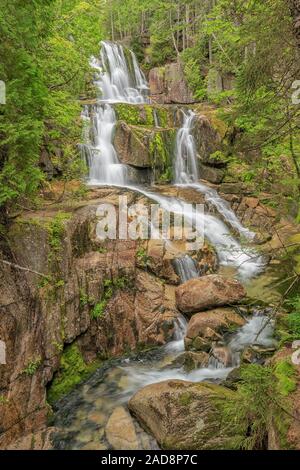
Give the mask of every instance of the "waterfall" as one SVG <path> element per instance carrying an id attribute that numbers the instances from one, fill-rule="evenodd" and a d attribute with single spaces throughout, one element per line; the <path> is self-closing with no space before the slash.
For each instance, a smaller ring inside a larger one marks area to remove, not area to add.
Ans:
<path id="1" fill-rule="evenodd" d="M 184 257 L 178 258 L 174 260 L 174 266 L 177 273 L 182 283 L 186 282 L 190 279 L 199 277 L 199 273 L 196 267 L 196 265 L 193 259 L 189 256 L 185 255 Z"/>
<path id="2" fill-rule="evenodd" d="M 134 53 L 130 51 L 129 57 L 125 56 L 124 48 L 120 45 L 111 42 L 101 41 L 101 47 L 100 60 L 96 58 L 92 58 L 91 63 L 95 70 L 98 76 L 96 81 L 96 85 L 101 93 L 101 101 L 113 103 L 117 102 L 134 103 L 144 103 L 148 100 L 149 89 L 144 75 L 139 67 Z"/>
<path id="3" fill-rule="evenodd" d="M 192 188 L 204 194 L 207 201 L 216 208 L 218 212 L 222 215 L 225 221 L 241 235 L 250 240 L 254 238 L 255 234 L 242 225 L 230 207 L 228 203 L 221 198 L 215 190 L 203 184 L 198 183 L 199 176 L 198 169 L 196 146 L 194 138 L 192 133 L 195 116 L 195 113 L 190 110 L 187 112 L 183 112 L 184 117 L 182 127 L 178 130 L 176 140 L 175 165 L 175 184 Z"/>
<path id="4" fill-rule="evenodd" d="M 192 183 L 198 180 L 198 175 L 197 156 L 195 142 L 191 132 L 193 123 L 196 114 L 189 110 L 187 113 L 184 112 L 183 126 L 178 130 L 176 140 L 175 169 L 175 182 L 178 183 L 187 184 Z"/>
<path id="5" fill-rule="evenodd" d="M 172 197 L 161 196 L 153 191 L 148 191 L 141 187 L 130 186 L 127 177 L 127 166 L 120 163 L 112 142 L 116 118 L 112 102 L 141 103 L 147 102 L 148 88 L 145 78 L 138 66 L 136 58 L 132 52 L 125 54 L 122 46 L 108 42 L 102 42 L 100 60 L 93 58 L 92 62 L 97 78 L 95 82 L 101 94 L 100 103 L 94 106 L 89 116 L 84 112 L 84 119 L 90 119 L 91 136 L 82 147 L 84 155 L 89 167 L 89 185 L 106 184 L 127 187 L 146 196 L 160 204 L 162 208 L 170 212 L 184 214 L 188 219 L 191 214 L 186 214 L 183 202 Z M 195 115 L 192 111 L 184 112 L 183 126 L 178 130 L 176 140 L 175 169 L 175 184 L 183 185 L 205 193 L 207 200 L 216 207 L 228 224 L 250 239 L 253 234 L 242 226 L 229 206 L 218 196 L 217 192 L 197 182 L 198 178 L 196 145 L 192 133 Z M 215 246 L 221 266 L 231 266 L 237 269 L 240 277 L 246 279 L 258 273 L 263 269 L 264 263 L 261 257 L 256 255 L 254 251 L 242 248 L 232 235 L 224 223 L 210 214 L 201 215 L 204 219 L 205 237 Z M 183 256 L 177 263 L 177 270 L 183 282 L 198 275 L 194 262 L 189 256 Z"/>
<path id="6" fill-rule="evenodd" d="M 102 41 L 101 46 L 100 59 L 92 58 L 91 64 L 95 71 L 96 77 L 95 83 L 101 96 L 100 103 L 92 108 L 90 117 L 85 110 L 82 118 L 90 120 L 90 124 L 92 136 L 91 140 L 85 135 L 85 145 L 82 146 L 82 153 L 87 163 L 89 170 L 89 176 L 88 181 L 89 185 L 106 184 L 124 185 L 128 183 L 127 176 L 127 166 L 120 163 L 115 149 L 113 145 L 113 135 L 116 122 L 116 117 L 115 112 L 110 103 L 122 102 L 139 104 L 138 103 L 146 103 L 149 91 L 145 77 L 139 67 L 134 53 L 130 51 L 127 58 L 122 46 L 108 42 Z"/>
<path id="7" fill-rule="evenodd" d="M 109 104 L 104 104 L 94 106 L 94 114 L 91 121 L 91 128 L 93 144 L 89 148 L 88 154 L 89 182 L 91 184 L 105 183 L 110 184 L 117 184 L 122 185 L 126 183 L 126 178 L 127 170 L 126 165 L 120 164 L 116 151 L 112 143 L 114 127 L 116 122 L 116 118 L 114 110 Z"/>

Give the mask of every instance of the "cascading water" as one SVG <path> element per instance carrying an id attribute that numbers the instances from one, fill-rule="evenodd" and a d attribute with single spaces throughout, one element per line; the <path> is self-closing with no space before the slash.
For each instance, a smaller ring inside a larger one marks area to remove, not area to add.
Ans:
<path id="1" fill-rule="evenodd" d="M 82 448 L 84 442 L 92 442 L 99 448 L 99 428 L 103 436 L 105 425 L 112 412 L 117 406 L 125 404 L 135 391 L 147 384 L 169 379 L 181 379 L 199 382 L 205 380 L 224 380 L 230 371 L 239 364 L 240 352 L 246 347 L 254 342 L 264 346 L 273 345 L 272 335 L 273 327 L 271 323 L 258 335 L 266 319 L 264 315 L 257 314 L 225 342 L 213 346 L 207 367 L 203 367 L 188 373 L 175 361 L 184 351 L 184 338 L 187 327 L 186 319 L 180 314 L 175 321 L 173 341 L 161 348 L 140 358 L 126 359 L 107 369 L 97 371 L 94 376 L 68 399 L 62 414 L 58 417 L 64 429 L 64 435 L 60 442 L 68 442 L 72 449 Z M 92 112 L 83 111 L 83 117 L 90 130 L 85 129 L 85 144 L 82 148 L 90 170 L 89 183 L 97 185 L 104 184 L 126 188 L 139 193 L 156 202 L 165 210 L 171 213 L 183 214 L 192 222 L 195 214 L 188 212 L 181 199 L 161 195 L 154 191 L 129 185 L 126 176 L 126 165 L 121 165 L 112 143 L 113 134 L 116 118 L 112 103 L 122 102 L 139 104 L 147 102 L 148 90 L 146 80 L 139 68 L 134 53 L 125 54 L 122 47 L 108 42 L 103 42 L 100 60 L 93 59 L 92 63 L 98 75 L 96 83 L 101 92 L 101 99 L 99 104 L 93 107 Z M 205 194 L 206 198 L 218 211 L 229 225 L 247 238 L 252 238 L 252 233 L 242 226 L 226 202 L 221 199 L 216 191 L 198 182 L 198 171 L 196 147 L 192 132 L 195 115 L 192 111 L 184 112 L 183 127 L 177 132 L 175 167 L 175 184 L 194 189 Z M 209 214 L 198 214 L 203 218 L 205 236 L 215 248 L 221 265 L 235 267 L 242 278 L 249 278 L 259 273 L 263 266 L 262 259 L 251 251 L 242 249 L 225 224 L 216 217 Z M 193 259 L 186 255 L 175 261 L 175 267 L 182 282 L 199 275 Z M 95 410 L 101 417 L 101 423 L 96 433 L 94 425 L 87 427 L 87 416 L 95 417 Z M 155 448 L 155 443 L 149 441 L 145 448 Z M 154 108 L 155 124 L 159 126 L 158 116 Z M 222 361 L 223 351 L 227 351 L 227 361 Z M 105 448 L 106 443 L 104 438 L 100 444 Z"/>
<path id="2" fill-rule="evenodd" d="M 132 104 L 144 103 L 148 101 L 149 89 L 144 75 L 138 66 L 136 58 L 132 51 L 130 54 L 130 60 L 125 55 L 124 48 L 120 45 L 103 41 L 101 44 L 100 60 L 95 58 L 92 59 L 91 64 L 98 73 L 96 84 L 101 92 L 101 100 L 107 102 L 113 103 L 117 102 L 134 103 Z"/>
<path id="3" fill-rule="evenodd" d="M 112 141 L 113 133 L 116 121 L 115 111 L 111 106 L 107 104 L 96 105 L 93 110 L 94 113 L 91 120 L 92 140 L 93 144 L 87 146 L 87 156 L 89 172 L 89 184 L 94 185 L 101 183 L 122 185 L 126 183 L 126 178 L 127 170 L 126 165 L 120 164 L 114 147 Z"/>
<path id="4" fill-rule="evenodd" d="M 210 188 L 203 184 L 198 183 L 199 176 L 198 171 L 197 155 L 195 141 L 192 133 L 194 121 L 196 117 L 195 113 L 190 110 L 187 113 L 183 112 L 183 127 L 178 131 L 176 141 L 175 166 L 175 184 L 185 186 L 187 186 L 205 194 L 207 201 L 212 204 L 230 225 L 242 235 L 251 240 L 255 235 L 255 234 L 242 226 L 235 214 L 231 209 L 226 201 L 223 200 L 214 189 Z"/>
<path id="5" fill-rule="evenodd" d="M 89 170 L 89 176 L 88 181 L 89 185 L 106 184 L 125 185 L 127 182 L 127 166 L 120 163 L 117 154 L 113 145 L 113 134 L 116 122 L 116 116 L 113 108 L 110 103 L 122 102 L 138 104 L 147 102 L 147 97 L 149 92 L 146 80 L 137 63 L 135 55 L 131 52 L 127 59 L 123 48 L 119 45 L 108 42 L 102 42 L 101 47 L 100 60 L 93 58 L 91 63 L 97 75 L 95 83 L 100 92 L 100 103 L 92 108 L 90 120 L 92 137 L 91 142 L 87 139 L 85 145 L 82 146 L 82 152 L 87 162 Z M 85 112 L 83 116 L 86 120 L 87 116 Z"/>
<path id="6" fill-rule="evenodd" d="M 178 130 L 176 140 L 175 170 L 175 183 L 188 184 L 198 181 L 198 170 L 196 150 L 195 142 L 191 132 L 192 127 L 195 115 L 190 109 L 187 113 L 183 113 L 184 117 L 183 122 L 183 126 Z"/>

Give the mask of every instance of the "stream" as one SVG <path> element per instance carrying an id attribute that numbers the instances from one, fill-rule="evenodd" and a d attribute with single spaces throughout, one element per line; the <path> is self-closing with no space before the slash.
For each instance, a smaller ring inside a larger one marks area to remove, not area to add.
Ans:
<path id="1" fill-rule="evenodd" d="M 169 379 L 179 379 L 197 382 L 205 380 L 219 383 L 226 378 L 231 371 L 240 364 L 240 354 L 247 346 L 255 344 L 267 348 L 274 348 L 273 329 L 272 322 L 258 335 L 269 313 L 268 309 L 253 309 L 245 325 L 235 332 L 225 336 L 222 346 L 226 348 L 230 355 L 230 365 L 225 366 L 211 354 L 207 367 L 187 372 L 176 360 L 184 351 L 184 339 L 188 321 L 182 316 L 178 317 L 173 341 L 160 348 L 125 358 L 110 361 L 92 375 L 89 380 L 79 386 L 55 405 L 54 425 L 61 430 L 55 435 L 55 447 L 59 449 L 111 449 L 105 435 L 105 427 L 109 418 L 117 406 L 126 405 L 131 396 L 139 389 L 146 385 Z M 130 182 L 126 165 L 121 163 L 112 142 L 116 119 L 114 103 L 125 103 L 138 104 L 149 103 L 149 88 L 145 77 L 138 65 L 135 55 L 131 52 L 130 64 L 122 46 L 108 42 L 103 42 L 99 59 L 93 58 L 91 63 L 95 70 L 96 78 L 95 84 L 101 92 L 101 97 L 92 110 L 86 106 L 83 112 L 83 117 L 89 129 L 82 151 L 89 168 L 88 185 L 93 186 L 115 186 L 125 188 L 158 203 L 164 209 L 171 213 L 182 213 L 193 222 L 193 214 L 186 212 L 184 201 L 178 198 L 160 194 L 156 188 Z M 198 171 L 196 146 L 192 133 L 195 116 L 194 111 L 184 109 L 182 113 L 182 125 L 177 133 L 174 160 L 175 185 L 203 193 L 207 202 L 213 206 L 219 216 L 202 213 L 205 237 L 216 250 L 221 270 L 228 270 L 246 285 L 251 285 L 251 280 L 264 271 L 266 266 L 263 256 L 257 254 L 251 246 L 245 246 L 239 242 L 238 237 L 251 242 L 256 235 L 242 225 L 226 201 L 221 198 L 215 190 L 198 181 L 201 177 Z M 200 275 L 192 258 L 187 254 L 176 260 L 176 269 L 182 283 Z M 134 422 L 141 449 L 158 449 L 157 442 L 139 427 L 138 423 Z"/>

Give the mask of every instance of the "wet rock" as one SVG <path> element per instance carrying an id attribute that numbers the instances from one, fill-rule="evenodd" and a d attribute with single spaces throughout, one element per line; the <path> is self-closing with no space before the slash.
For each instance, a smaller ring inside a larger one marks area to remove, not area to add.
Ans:
<path id="1" fill-rule="evenodd" d="M 176 357 L 172 364 L 167 366 L 167 368 L 172 367 L 176 368 L 183 367 L 186 372 L 189 372 L 196 369 L 200 368 L 204 368 L 208 366 L 209 359 L 209 355 L 203 351 L 199 352 L 187 351 Z"/>
<path id="2" fill-rule="evenodd" d="M 234 439 L 230 434 L 230 430 L 224 431 L 221 425 L 221 414 L 218 402 L 233 396 L 234 392 L 221 386 L 204 383 L 194 383 L 177 380 L 170 380 L 146 386 L 135 394 L 129 402 L 129 409 L 137 418 L 141 425 L 152 433 L 162 449 L 185 450 L 232 449 Z"/>
<path id="3" fill-rule="evenodd" d="M 188 324 L 185 342 L 186 349 L 191 350 L 201 350 L 210 351 L 213 341 L 218 341 L 222 339 L 222 335 L 233 328 L 240 327 L 245 324 L 245 320 L 232 309 L 228 308 L 217 308 L 219 309 L 201 312 L 193 315 Z M 227 362 L 229 358 L 227 354 L 224 355 L 225 350 L 219 350 L 219 357 L 223 356 L 224 361 Z M 217 349 L 215 354 L 218 354 Z"/>
<path id="4" fill-rule="evenodd" d="M 111 446 L 114 450 L 139 450 L 139 444 L 138 439 L 133 421 L 130 415 L 123 406 L 119 406 L 114 410 L 107 423 L 105 431 L 107 440 Z"/>
<path id="5" fill-rule="evenodd" d="M 210 353 L 212 357 L 216 359 L 217 363 L 220 364 L 226 368 L 231 366 L 232 364 L 233 357 L 232 356 L 232 352 L 229 347 L 225 346 L 214 346 L 211 351 Z"/>
<path id="6" fill-rule="evenodd" d="M 192 279 L 176 288 L 176 302 L 178 309 L 184 313 L 192 313 L 207 309 L 211 309 L 215 307 L 236 303 L 244 298 L 246 294 L 243 287 L 239 281 L 232 279 L 227 279 L 219 275 L 210 275 L 197 279 Z"/>

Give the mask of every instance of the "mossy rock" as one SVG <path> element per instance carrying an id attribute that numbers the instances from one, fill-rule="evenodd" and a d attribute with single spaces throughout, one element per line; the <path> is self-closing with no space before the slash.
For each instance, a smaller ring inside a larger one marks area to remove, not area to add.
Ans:
<path id="1" fill-rule="evenodd" d="M 236 442 L 238 431 L 236 427 L 234 436 L 229 426 L 225 431 L 222 425 L 222 404 L 230 399 L 234 399 L 235 392 L 219 385 L 204 383 L 194 383 L 177 380 L 171 380 L 146 386 L 135 394 L 129 403 L 129 408 L 143 427 L 151 432 L 163 449 L 182 450 L 194 450 L 231 449 L 236 448 Z"/>
<path id="2" fill-rule="evenodd" d="M 156 127 L 157 125 L 162 128 L 167 128 L 176 126 L 178 124 L 177 115 L 177 107 L 169 107 L 161 105 L 140 104 L 116 103 L 114 107 L 118 121 L 123 121 L 129 125 L 152 127 Z"/>
<path id="3" fill-rule="evenodd" d="M 68 345 L 63 352 L 60 361 L 60 366 L 58 371 L 54 376 L 47 393 L 47 400 L 51 405 L 68 393 L 77 385 L 84 380 L 98 368 L 100 367 L 102 361 L 96 361 L 90 364 L 86 364 L 80 351 L 76 344 Z"/>
<path id="4" fill-rule="evenodd" d="M 123 121 L 117 122 L 114 139 L 114 144 L 121 162 L 139 169 L 148 168 L 153 170 L 154 179 L 158 182 L 169 182 L 172 178 L 172 159 L 176 138 L 176 129 L 164 129 L 129 125 Z"/>

